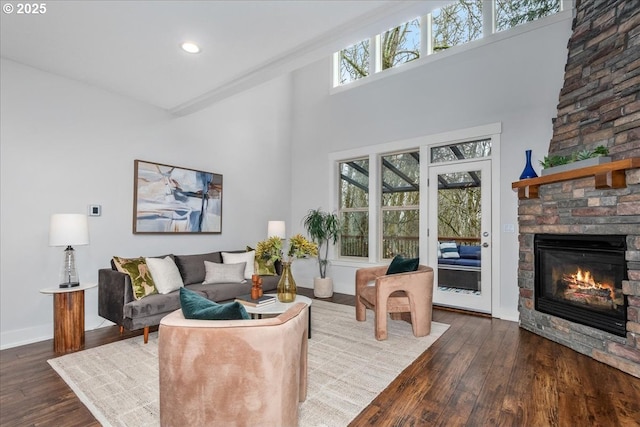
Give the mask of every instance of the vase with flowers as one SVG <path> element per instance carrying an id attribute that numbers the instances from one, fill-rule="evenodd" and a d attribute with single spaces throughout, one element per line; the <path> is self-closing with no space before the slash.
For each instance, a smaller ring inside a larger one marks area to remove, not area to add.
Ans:
<path id="1" fill-rule="evenodd" d="M 298 258 L 315 257 L 318 253 L 318 249 L 316 244 L 308 240 L 300 234 L 298 234 L 290 238 L 286 259 L 284 258 L 282 240 L 278 237 L 272 237 L 264 241 L 258 243 L 256 247 L 256 257 L 265 261 L 273 263 L 281 260 L 283 269 L 277 288 L 277 297 L 280 302 L 287 303 L 295 301 L 297 292 L 297 287 L 291 272 L 291 266 L 294 259 Z"/>

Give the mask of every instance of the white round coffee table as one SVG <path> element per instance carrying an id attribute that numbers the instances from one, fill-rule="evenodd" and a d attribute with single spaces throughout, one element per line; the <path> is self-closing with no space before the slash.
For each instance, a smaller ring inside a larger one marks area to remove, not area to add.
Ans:
<path id="1" fill-rule="evenodd" d="M 264 294 L 266 295 L 276 297 L 276 302 L 268 304 L 264 306 L 258 307 L 245 306 L 246 311 L 254 318 L 262 318 L 262 315 L 276 315 L 281 314 L 288 310 L 293 305 L 296 303 L 304 303 L 308 305 L 309 314 L 308 321 L 308 337 L 311 338 L 311 311 L 312 299 L 302 295 L 297 295 L 294 301 L 290 303 L 283 303 L 277 300 L 277 294 Z"/>

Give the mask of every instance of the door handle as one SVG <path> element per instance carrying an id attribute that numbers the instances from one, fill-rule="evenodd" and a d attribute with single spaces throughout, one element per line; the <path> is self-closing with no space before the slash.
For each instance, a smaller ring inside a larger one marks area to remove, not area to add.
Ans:
<path id="1" fill-rule="evenodd" d="M 489 247 L 489 243 L 486 242 L 482 244 L 482 247 L 486 248 Z"/>

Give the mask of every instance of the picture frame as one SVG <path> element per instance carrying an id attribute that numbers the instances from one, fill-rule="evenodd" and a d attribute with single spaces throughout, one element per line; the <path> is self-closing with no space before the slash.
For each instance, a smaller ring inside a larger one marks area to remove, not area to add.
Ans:
<path id="1" fill-rule="evenodd" d="M 223 178 L 220 174 L 136 159 L 134 165 L 133 234 L 220 234 L 222 230 L 222 208 Z"/>

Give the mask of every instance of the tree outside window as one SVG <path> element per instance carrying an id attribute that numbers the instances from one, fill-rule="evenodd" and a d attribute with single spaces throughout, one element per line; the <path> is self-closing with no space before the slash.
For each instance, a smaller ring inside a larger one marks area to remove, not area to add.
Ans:
<path id="1" fill-rule="evenodd" d="M 381 62 L 383 70 L 417 59 L 420 55 L 420 20 L 417 18 L 399 26 L 389 30 L 381 35 Z"/>
<path id="2" fill-rule="evenodd" d="M 369 253 L 368 247 L 369 231 L 369 159 L 358 159 L 339 163 L 340 176 L 339 201 L 340 206 L 338 213 L 342 226 L 340 240 L 340 255 L 344 257 L 368 257 Z"/>
<path id="3" fill-rule="evenodd" d="M 496 32 L 509 29 L 521 24 L 539 19 L 560 12 L 560 0 L 496 0 Z"/>
<path id="4" fill-rule="evenodd" d="M 367 77 L 375 66 L 375 73 L 418 59 L 421 54 L 432 54 L 482 38 L 488 33 L 501 31 L 557 13 L 561 10 L 561 0 L 475 0 L 459 0 L 419 18 L 406 22 L 375 37 L 373 44 L 367 39 L 346 48 L 336 54 L 338 64 L 336 84 L 342 85 Z M 425 39 L 430 40 L 430 47 L 420 46 L 421 32 L 426 32 Z M 483 20 L 483 13 L 495 16 L 492 20 Z M 431 26 L 423 26 L 421 22 L 430 22 Z M 373 58 L 375 63 L 371 64 Z"/>
<path id="5" fill-rule="evenodd" d="M 434 53 L 456 46 L 464 44 L 482 37 L 483 20 L 482 16 L 483 0 L 461 0 L 458 2 L 434 11 L 431 13 L 432 25 L 432 44 Z"/>
<path id="6" fill-rule="evenodd" d="M 402 255 L 408 257 L 418 257 L 419 237 L 419 207 L 420 197 L 419 174 L 420 167 L 418 150 L 406 153 L 391 154 L 381 157 L 382 180 L 381 184 L 382 192 L 381 198 L 382 204 L 381 208 L 382 226 L 382 258 L 392 258 L 396 255 Z"/>
<path id="7" fill-rule="evenodd" d="M 369 54 L 369 40 L 364 40 L 340 51 L 340 67 L 339 71 L 340 75 L 339 80 L 341 84 L 352 82 L 368 75 L 370 55 Z"/>

